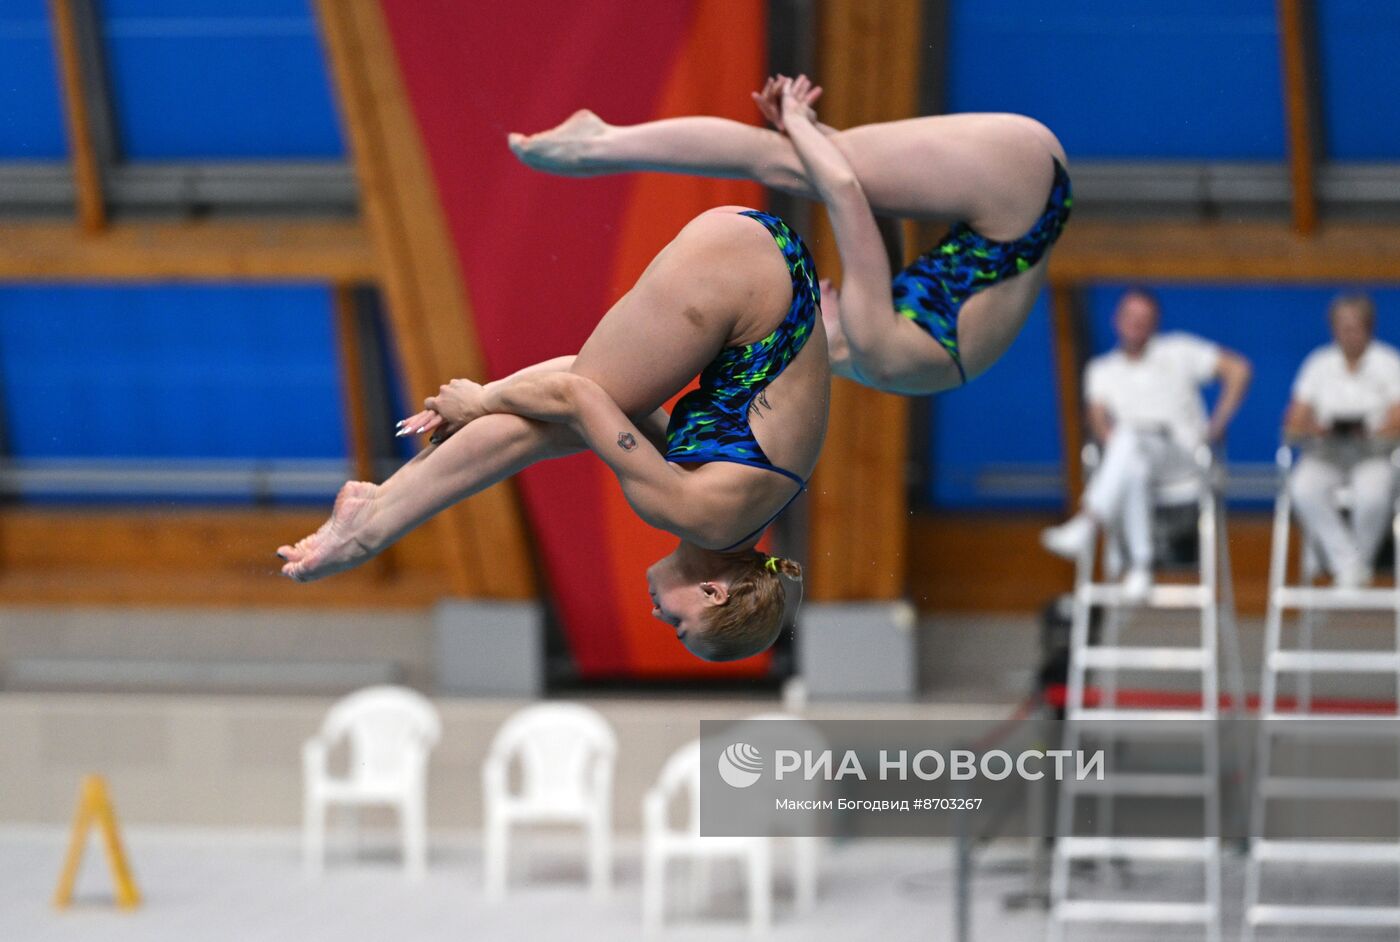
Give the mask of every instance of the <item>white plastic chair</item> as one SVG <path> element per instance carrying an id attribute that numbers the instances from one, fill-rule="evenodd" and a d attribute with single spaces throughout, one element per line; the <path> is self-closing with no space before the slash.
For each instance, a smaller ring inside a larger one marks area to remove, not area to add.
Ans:
<path id="1" fill-rule="evenodd" d="M 668 863 L 674 859 L 690 859 L 692 866 L 692 898 L 703 899 L 708 892 L 710 866 L 715 859 L 738 859 L 745 870 L 748 893 L 750 930 L 757 934 L 765 933 L 772 922 L 773 890 L 772 882 L 774 838 L 701 836 L 699 816 L 700 742 L 694 741 L 675 752 L 663 768 L 656 784 L 645 796 L 643 808 L 644 846 L 643 895 L 643 923 L 649 933 L 660 929 L 664 921 Z M 790 840 L 794 857 L 795 908 L 802 913 L 814 908 L 817 893 L 818 859 L 823 840 L 817 836 L 792 836 Z M 818 749 L 824 742 L 812 726 L 805 724 L 783 738 L 789 745 L 795 741 Z M 671 802 L 683 797 L 687 807 L 684 825 L 678 828 L 670 826 Z M 754 721 L 802 721 L 789 713 L 766 713 L 747 718 Z"/>
<path id="2" fill-rule="evenodd" d="M 779 838 L 791 844 L 794 870 L 793 878 L 796 910 L 801 914 L 815 908 L 818 890 L 819 857 L 825 842 L 823 837 L 808 835 L 792 835 Z M 774 721 L 786 721 L 796 724 L 782 734 L 784 748 L 800 747 L 811 753 L 819 753 L 828 746 L 827 741 L 814 725 L 802 719 L 795 710 L 785 704 L 787 712 L 768 712 L 747 717 L 745 721 L 769 722 Z M 808 783 L 808 799 L 822 798 L 820 783 Z"/>
<path id="3" fill-rule="evenodd" d="M 396 808 L 400 818 L 404 867 L 409 878 L 421 878 L 426 871 L 426 786 L 429 755 L 441 736 L 441 722 L 438 712 L 426 698 L 411 689 L 393 686 L 376 686 L 361 690 L 341 700 L 330 710 L 319 733 L 305 742 L 302 753 L 304 778 L 304 864 L 308 874 L 319 874 L 324 866 L 326 812 L 330 805 L 352 806 L 385 805 Z M 346 777 L 333 776 L 328 769 L 329 752 L 347 738 L 351 754 Z"/>
<path id="4" fill-rule="evenodd" d="M 701 836 L 699 819 L 700 743 L 697 739 L 677 750 L 664 765 L 657 782 L 646 794 L 643 805 L 643 923 L 647 933 L 660 930 L 664 919 L 667 864 L 673 859 L 688 859 L 699 866 L 715 858 L 737 859 L 745 869 L 748 892 L 750 930 L 757 934 L 767 932 L 772 918 L 771 841 L 764 837 L 735 837 Z M 669 820 L 670 802 L 683 795 L 687 803 L 686 822 L 680 829 L 672 827 Z"/>
<path id="5" fill-rule="evenodd" d="M 597 711 L 579 704 L 545 703 L 525 708 L 508 719 L 493 739 L 482 773 L 485 808 L 485 880 L 488 897 L 498 899 L 505 895 L 510 827 L 516 824 L 577 824 L 584 828 L 588 845 L 588 870 L 591 890 L 595 897 L 604 898 L 610 890 L 612 861 L 611 822 L 612 790 L 617 743 L 613 729 Z M 510 790 L 509 771 L 517 761 L 520 769 L 520 790 Z"/>

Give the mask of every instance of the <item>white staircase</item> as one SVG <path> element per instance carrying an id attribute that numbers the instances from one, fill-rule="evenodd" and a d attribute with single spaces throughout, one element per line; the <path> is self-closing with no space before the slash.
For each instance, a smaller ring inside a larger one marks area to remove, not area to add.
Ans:
<path id="1" fill-rule="evenodd" d="M 1199 634 L 1191 646 L 1125 646 L 1119 643 L 1129 607 L 1116 581 L 1122 570 L 1122 556 L 1113 533 L 1103 533 L 1103 581 L 1095 581 L 1097 542 L 1077 560 L 1065 724 L 1065 749 L 1104 749 L 1107 764 L 1104 780 L 1061 781 L 1051 879 L 1050 942 L 1062 942 L 1073 926 L 1171 924 L 1200 927 L 1205 939 L 1218 942 L 1221 936 L 1221 776 L 1218 719 L 1220 712 L 1219 652 L 1225 652 L 1235 706 L 1243 700 L 1243 673 L 1240 667 L 1223 507 L 1212 453 L 1203 447 L 1198 454 L 1199 479 L 1187 498 L 1196 505 L 1197 580 L 1190 584 L 1155 585 L 1142 608 L 1198 611 Z M 1107 873 L 1106 863 L 1168 865 L 1204 871 L 1204 897 L 1190 901 L 1108 898 L 1085 892 L 1085 860 L 1095 863 L 1092 874 Z M 1127 797 L 1200 798 L 1203 818 L 1195 836 L 1164 838 L 1115 836 L 1113 799 Z M 1118 706 L 1118 672 L 1188 675 L 1198 679 L 1199 708 L 1129 709 Z M 1112 761 L 1118 747 L 1152 739 L 1199 743 L 1201 766 L 1190 772 L 1117 770 Z M 1076 834 L 1076 810 L 1085 797 L 1095 802 L 1094 835 Z M 1095 606 L 1104 610 L 1103 632 L 1098 644 L 1091 644 L 1091 617 Z M 1099 693 L 1097 703 L 1087 702 L 1086 691 L 1092 670 Z M 1180 494 L 1158 493 L 1158 505 L 1183 504 Z M 1093 455 L 1086 451 L 1086 464 L 1093 464 Z"/>
<path id="2" fill-rule="evenodd" d="M 1272 804 L 1281 800 L 1297 802 L 1395 802 L 1400 809 L 1400 779 L 1391 777 L 1375 779 L 1329 776 L 1330 767 L 1310 768 L 1306 776 L 1275 771 L 1276 749 L 1314 739 L 1364 742 L 1387 740 L 1392 752 L 1400 741 L 1400 711 L 1384 714 L 1346 714 L 1315 711 L 1314 675 L 1393 676 L 1400 696 L 1400 588 L 1324 588 L 1312 585 L 1321 570 L 1319 548 L 1305 538 L 1302 542 L 1299 585 L 1288 584 L 1291 511 L 1286 475 L 1292 463 L 1292 450 L 1281 447 L 1278 458 L 1282 478 L 1274 516 L 1264 659 L 1260 698 L 1255 785 L 1250 817 L 1251 844 L 1246 866 L 1244 941 L 1251 942 L 1262 928 L 1304 926 L 1333 929 L 1400 928 L 1400 907 L 1385 905 L 1281 905 L 1262 902 L 1265 878 L 1278 866 L 1287 866 L 1293 875 L 1316 880 L 1341 866 L 1391 868 L 1400 881 L 1400 841 L 1389 839 L 1343 841 L 1269 838 Z M 1366 611 L 1388 615 L 1395 623 L 1396 645 L 1384 650 L 1319 650 L 1314 646 L 1315 634 L 1327 612 Z M 1284 648 L 1283 625 L 1286 612 L 1298 611 L 1298 647 Z M 1279 689 L 1285 678 L 1291 681 L 1297 705 L 1293 711 L 1280 710 Z M 1350 496 L 1343 490 L 1336 498 L 1343 510 L 1349 506 Z M 1393 536 L 1400 546 L 1400 519 L 1393 523 Z M 1397 552 L 1397 586 L 1400 582 L 1400 556 Z"/>

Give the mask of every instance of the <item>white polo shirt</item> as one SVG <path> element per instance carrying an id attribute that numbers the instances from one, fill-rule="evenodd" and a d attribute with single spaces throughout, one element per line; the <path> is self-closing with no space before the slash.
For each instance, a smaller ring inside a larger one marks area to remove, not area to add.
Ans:
<path id="1" fill-rule="evenodd" d="M 1105 407 L 1115 423 L 1141 428 L 1166 428 L 1178 444 L 1190 449 L 1204 440 L 1208 422 L 1200 388 L 1214 379 L 1219 369 L 1220 349 L 1216 344 L 1187 333 L 1158 334 L 1148 341 L 1139 357 L 1131 358 L 1119 348 L 1094 358 L 1086 367 L 1085 394 L 1087 402 Z"/>
<path id="2" fill-rule="evenodd" d="M 1311 406 L 1320 424 L 1328 427 L 1336 420 L 1363 419 L 1371 432 L 1382 424 L 1389 409 L 1400 401 L 1400 353 L 1388 344 L 1373 340 L 1362 354 L 1354 370 L 1348 368 L 1344 354 L 1335 343 L 1312 351 L 1304 361 L 1295 380 L 1292 392 L 1293 399 Z"/>

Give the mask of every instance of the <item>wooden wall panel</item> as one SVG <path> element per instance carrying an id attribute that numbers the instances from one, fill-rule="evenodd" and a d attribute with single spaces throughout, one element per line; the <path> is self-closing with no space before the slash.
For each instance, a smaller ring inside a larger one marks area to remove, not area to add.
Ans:
<path id="1" fill-rule="evenodd" d="M 908 510 L 907 495 L 908 402 L 902 397 L 882 394 L 838 378 L 833 386 L 831 419 L 823 456 L 812 484 L 810 537 L 811 597 L 816 600 L 883 599 L 898 597 L 904 591 Z M 825 0 L 819 7 L 818 82 L 826 89 L 818 110 L 824 121 L 838 128 L 917 115 L 922 28 L 920 4 L 898 0 Z M 812 249 L 821 274 L 839 280 L 839 257 L 824 217 L 812 228 Z"/>

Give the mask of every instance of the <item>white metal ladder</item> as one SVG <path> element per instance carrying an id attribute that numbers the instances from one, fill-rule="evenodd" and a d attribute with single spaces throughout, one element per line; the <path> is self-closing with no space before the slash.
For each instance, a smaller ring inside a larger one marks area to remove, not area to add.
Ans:
<path id="1" fill-rule="evenodd" d="M 1062 942 L 1070 924 L 1172 924 L 1201 926 L 1208 942 L 1219 942 L 1221 905 L 1220 853 L 1221 787 L 1218 717 L 1220 712 L 1218 652 L 1222 639 L 1236 708 L 1243 699 L 1243 672 L 1240 663 L 1223 505 L 1212 452 L 1203 446 L 1195 456 L 1201 477 L 1196 490 L 1199 580 L 1195 583 L 1154 585 L 1146 601 L 1146 608 L 1199 611 L 1200 636 L 1198 645 L 1134 647 L 1120 645 L 1121 614 L 1129 605 L 1115 579 L 1121 572 L 1121 558 L 1111 551 L 1114 534 L 1105 534 L 1105 582 L 1094 582 L 1096 539 L 1077 560 L 1066 702 L 1065 749 L 1080 750 L 1087 727 L 1098 732 L 1118 726 L 1127 738 L 1144 736 L 1149 723 L 1160 737 L 1200 739 L 1202 768 L 1198 773 L 1112 773 L 1102 781 L 1061 781 L 1058 801 L 1056 836 L 1051 872 L 1049 942 Z M 1162 862 L 1204 867 L 1205 894 L 1199 902 L 1071 898 L 1071 872 L 1077 860 Z M 1205 806 L 1200 837 L 1138 838 L 1113 836 L 1112 801 L 1115 796 L 1201 797 Z M 1118 709 L 1118 670 L 1199 674 L 1201 703 L 1199 709 Z M 1077 798 L 1097 797 L 1097 835 L 1084 836 L 1074 833 Z M 1084 702 L 1088 674 L 1092 669 L 1100 674 L 1100 705 L 1091 707 Z M 1102 606 L 1107 615 L 1099 645 L 1089 643 L 1093 607 Z M 1096 454 L 1086 449 L 1085 465 L 1094 465 Z"/>
<path id="2" fill-rule="evenodd" d="M 1259 927 L 1279 927 L 1400 928 L 1400 906 L 1283 905 L 1261 903 L 1261 888 L 1266 864 L 1288 863 L 1297 867 L 1358 866 L 1400 867 L 1400 842 L 1393 840 L 1372 842 L 1268 839 L 1268 803 L 1277 800 L 1400 800 L 1400 781 L 1274 775 L 1271 765 L 1275 740 L 1301 740 L 1311 735 L 1362 737 L 1374 733 L 1395 743 L 1400 706 L 1395 713 L 1350 715 L 1314 712 L 1312 674 L 1394 675 L 1400 700 L 1400 515 L 1391 522 L 1396 548 L 1396 588 L 1350 588 L 1314 586 L 1320 567 L 1318 549 L 1304 534 L 1300 585 L 1287 582 L 1291 513 L 1288 476 L 1294 452 L 1286 446 L 1279 449 L 1280 484 L 1273 524 L 1268 605 L 1260 699 L 1255 785 L 1250 817 L 1250 852 L 1246 864 L 1244 941 L 1252 942 Z M 1395 621 L 1396 643 L 1392 649 L 1367 651 L 1316 650 L 1313 635 L 1322 614 L 1334 611 L 1369 611 L 1389 614 Z M 1279 711 L 1278 691 L 1281 674 L 1295 678 L 1297 709 L 1292 712 Z M 1281 636 L 1285 611 L 1299 611 L 1298 648 L 1285 650 Z M 1345 508 L 1351 502 L 1345 490 L 1336 499 Z"/>

